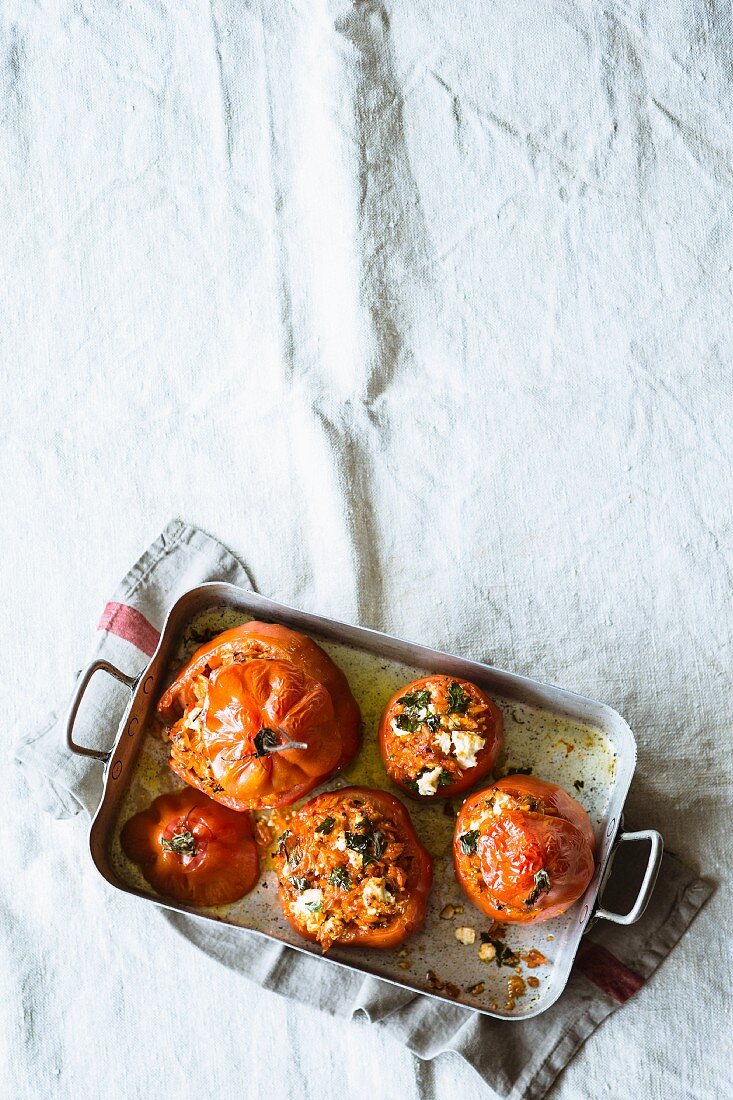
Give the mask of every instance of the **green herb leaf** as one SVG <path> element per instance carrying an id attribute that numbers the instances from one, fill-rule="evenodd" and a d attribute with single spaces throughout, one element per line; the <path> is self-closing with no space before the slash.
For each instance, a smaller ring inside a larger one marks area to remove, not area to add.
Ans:
<path id="1" fill-rule="evenodd" d="M 460 835 L 459 840 L 461 850 L 465 855 L 475 854 L 477 850 L 477 844 L 479 836 L 479 830 L 472 830 Z"/>
<path id="2" fill-rule="evenodd" d="M 542 869 L 534 875 L 534 886 L 532 891 L 529 896 L 525 899 L 525 904 L 531 906 L 535 904 L 541 894 L 549 891 L 551 887 L 550 877 L 546 870 Z"/>
<path id="3" fill-rule="evenodd" d="M 164 851 L 172 852 L 181 855 L 187 855 L 192 856 L 196 854 L 196 845 L 195 838 L 191 832 L 187 829 L 182 832 L 173 835 L 170 840 L 164 839 L 161 840 L 161 845 Z"/>
<path id="4" fill-rule="evenodd" d="M 367 852 L 371 837 L 367 834 L 359 833 L 355 833 L 347 831 L 345 834 L 346 847 L 361 854 Z"/>
<path id="5" fill-rule="evenodd" d="M 280 740 L 276 731 L 266 727 L 262 727 L 254 738 L 255 756 L 258 758 L 266 755 L 274 748 L 279 745 Z"/>
<path id="6" fill-rule="evenodd" d="M 302 858 L 302 850 L 297 845 L 289 851 L 286 850 L 286 855 L 288 866 L 292 867 L 298 865 Z"/>
<path id="7" fill-rule="evenodd" d="M 323 909 L 323 905 L 321 901 L 308 901 L 310 902 L 305 902 L 305 906 L 311 913 L 315 913 L 320 911 Z"/>
<path id="8" fill-rule="evenodd" d="M 388 845 L 387 839 L 381 831 L 375 831 L 371 838 L 371 849 L 375 860 L 380 860 L 384 853 Z"/>
<path id="9" fill-rule="evenodd" d="M 367 833 L 359 833 L 345 832 L 346 847 L 360 853 L 362 857 L 362 867 L 381 859 L 388 845 L 388 840 L 380 830 Z"/>
<path id="10" fill-rule="evenodd" d="M 283 855 L 287 856 L 286 840 L 291 836 L 291 830 L 285 830 L 279 837 L 276 849 L 276 855 Z"/>
<path id="11" fill-rule="evenodd" d="M 304 891 L 309 888 L 309 882 L 307 878 L 303 876 L 292 876 L 289 881 L 295 886 L 298 891 L 302 893 Z"/>
<path id="12" fill-rule="evenodd" d="M 335 818 L 328 816 L 316 827 L 316 833 L 324 835 L 330 834 L 335 824 Z"/>
<path id="13" fill-rule="evenodd" d="M 396 700 L 405 708 L 395 719 L 398 728 L 411 732 L 416 732 L 422 724 L 427 724 L 432 716 L 427 712 L 431 701 L 431 696 L 429 690 L 421 690 L 408 693 Z"/>
<path id="14" fill-rule="evenodd" d="M 449 785 L 454 782 L 454 778 L 447 770 L 442 770 L 439 777 L 438 782 L 438 786 L 441 787 Z"/>
<path id="15" fill-rule="evenodd" d="M 286 830 L 280 837 L 276 849 L 276 855 L 285 857 L 288 866 L 297 866 L 302 857 L 302 852 L 297 843 L 292 849 L 288 850 L 286 841 L 291 835 L 291 830 Z"/>
<path id="16" fill-rule="evenodd" d="M 331 871 L 328 882 L 346 891 L 351 888 L 352 882 L 348 870 L 344 867 L 336 867 Z"/>
<path id="17" fill-rule="evenodd" d="M 398 699 L 397 703 L 401 704 L 406 707 L 410 707 L 427 708 L 431 701 L 431 697 L 430 693 L 427 689 L 423 689 L 406 694 Z"/>
<path id="18" fill-rule="evenodd" d="M 448 714 L 452 713 L 465 714 L 471 702 L 471 697 L 467 694 L 462 685 L 454 681 L 449 685 L 448 692 Z"/>

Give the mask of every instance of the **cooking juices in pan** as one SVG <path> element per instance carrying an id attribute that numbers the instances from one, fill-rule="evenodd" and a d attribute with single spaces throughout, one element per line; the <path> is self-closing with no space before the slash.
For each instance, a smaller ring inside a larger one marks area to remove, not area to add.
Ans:
<path id="1" fill-rule="evenodd" d="M 435 882 L 426 909 L 425 926 L 415 933 L 420 920 L 407 921 L 388 952 L 395 960 L 376 970 L 367 938 L 354 937 L 344 955 L 374 972 L 433 989 L 489 1009 L 512 1010 L 515 1002 L 529 1009 L 552 974 L 552 943 L 562 917 L 536 928 L 504 927 L 473 908 L 462 894 L 453 870 L 452 851 L 456 817 L 463 795 L 439 800 L 419 796 L 409 802 L 409 815 L 420 847 L 433 857 Z M 491 722 L 466 732 L 489 743 L 495 775 L 530 772 L 560 785 L 584 805 L 594 827 L 603 818 L 615 765 L 613 752 L 603 732 L 528 706 L 492 697 L 486 710 Z M 456 717 L 469 711 L 461 706 L 471 690 L 455 679 L 421 675 L 421 670 L 381 658 L 350 646 L 318 637 L 318 643 L 340 675 L 345 674 L 349 695 L 361 710 L 366 736 L 362 750 L 329 785 L 336 788 L 350 782 L 377 791 L 385 787 L 403 798 L 403 791 L 390 785 L 375 735 L 389 702 L 409 697 L 395 709 L 401 715 L 409 705 L 425 703 L 423 697 L 411 700 L 413 681 L 446 681 L 442 688 Z M 319 883 L 305 885 L 301 906 L 289 886 L 284 918 L 274 897 L 278 886 L 277 865 L 283 866 L 279 838 L 288 831 L 295 811 L 283 806 L 284 784 L 275 796 L 281 805 L 254 811 L 254 826 L 261 857 L 261 877 L 253 889 L 240 900 L 218 906 L 213 912 L 224 920 L 296 943 L 302 934 L 315 934 L 298 914 L 309 898 L 315 907 Z M 166 765 L 170 748 L 156 728 L 149 730 L 121 808 L 120 823 L 147 808 L 155 797 L 177 785 Z M 188 625 L 171 665 L 171 677 L 177 674 L 198 649 L 217 648 L 216 635 L 240 625 L 250 617 L 231 608 L 207 610 Z M 364 907 L 380 912 L 376 923 L 387 927 L 389 914 L 380 910 L 390 898 L 407 901 L 381 874 L 365 875 L 355 873 Z M 124 855 L 116 829 L 110 859 L 120 878 L 139 889 L 146 886 L 138 866 Z M 167 711 L 173 726 L 195 710 L 196 697 L 175 688 L 185 678 L 179 674 L 174 683 L 175 711 Z M 260 729 L 272 728 L 279 744 L 290 736 L 287 722 L 275 721 L 254 731 L 253 742 Z M 442 723 L 459 730 L 460 751 L 476 747 L 477 763 L 483 746 L 460 738 L 463 723 Z M 344 950 L 337 935 L 329 952 L 337 957 Z M 490 786 L 490 774 L 480 783 L 477 770 L 472 786 Z M 497 757 L 496 746 L 504 726 L 504 751 Z M 206 771 L 198 760 L 193 770 L 199 780 Z M 515 979 L 512 995 L 507 992 L 507 978 Z M 164 706 L 172 703 L 171 691 L 164 693 Z M 182 755 L 172 760 L 178 775 Z M 286 748 L 271 759 L 294 754 Z M 205 674 L 212 678 L 217 672 L 209 666 Z M 543 877 L 537 897 L 545 895 Z M 401 939 L 414 933 L 404 946 Z"/>

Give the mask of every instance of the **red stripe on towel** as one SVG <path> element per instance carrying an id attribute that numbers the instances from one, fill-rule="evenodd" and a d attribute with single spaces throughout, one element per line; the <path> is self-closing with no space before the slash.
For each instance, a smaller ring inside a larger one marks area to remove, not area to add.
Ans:
<path id="1" fill-rule="evenodd" d="M 98 629 L 110 632 L 129 642 L 148 656 L 152 656 L 158 643 L 160 634 L 137 609 L 120 603 L 108 602 L 104 609 L 98 625 Z"/>
<path id="2" fill-rule="evenodd" d="M 614 955 L 600 944 L 591 941 L 587 941 L 582 944 L 575 961 L 575 966 L 590 981 L 621 1004 L 625 1003 L 645 982 L 640 975 L 626 966 Z"/>

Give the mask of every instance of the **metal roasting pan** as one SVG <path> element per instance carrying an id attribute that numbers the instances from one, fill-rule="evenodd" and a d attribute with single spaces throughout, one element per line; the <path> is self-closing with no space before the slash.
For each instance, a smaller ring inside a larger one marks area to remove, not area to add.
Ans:
<path id="1" fill-rule="evenodd" d="M 93 660 L 80 675 L 67 719 L 67 743 L 72 752 L 99 760 L 104 768 L 103 795 L 88 834 L 91 856 L 100 874 L 114 888 L 204 921 L 222 922 L 324 959 L 324 965 L 340 965 L 500 1019 L 526 1019 L 547 1009 L 562 993 L 582 937 L 593 919 L 632 924 L 642 915 L 656 882 L 664 842 L 657 831 L 622 832 L 622 811 L 636 764 L 636 741 L 626 721 L 609 706 L 524 677 L 360 627 L 297 610 L 227 583 L 202 584 L 183 595 L 169 611 L 156 651 L 140 677 L 131 678 L 105 660 Z M 426 925 L 407 945 L 407 953 L 335 947 L 323 957 L 318 947 L 300 939 L 281 916 L 273 870 L 265 861 L 259 885 L 239 903 L 214 909 L 199 909 L 157 896 L 120 852 L 119 829 L 126 819 L 160 793 L 182 786 L 165 765 L 165 745 L 147 729 L 157 701 L 182 659 L 183 645 L 191 624 L 221 614 L 226 625 L 251 618 L 278 623 L 309 635 L 326 648 L 346 674 L 364 717 L 364 746 L 358 759 L 326 787 L 354 783 L 387 789 L 402 796 L 420 836 L 434 856 L 435 878 Z M 441 802 L 426 805 L 406 799 L 389 781 L 374 748 L 379 711 L 394 690 L 408 680 L 432 671 L 473 680 L 498 702 L 505 714 L 506 742 L 502 764 L 532 766 L 535 775 L 564 784 L 590 810 L 598 841 L 595 874 L 583 897 L 563 917 L 529 926 L 507 928 L 504 938 L 514 952 L 536 948 L 546 956 L 546 964 L 520 972 L 533 983 L 515 1003 L 508 999 L 507 980 L 516 971 L 477 959 L 480 935 L 490 924 L 462 894 L 454 878 L 450 848 L 454 818 Z M 110 728 L 111 748 L 106 752 L 75 743 L 74 725 L 87 685 L 98 670 L 108 673 L 129 688 L 130 700 L 118 729 Z M 597 905 L 619 843 L 648 842 L 647 864 L 636 900 L 628 914 L 610 912 Z M 476 930 L 475 945 L 460 944 L 454 933 L 458 925 Z M 574 770 L 586 777 L 574 791 L 568 780 Z M 447 903 L 464 907 L 451 919 L 444 916 Z M 583 761 L 592 757 L 601 763 L 589 769 Z"/>

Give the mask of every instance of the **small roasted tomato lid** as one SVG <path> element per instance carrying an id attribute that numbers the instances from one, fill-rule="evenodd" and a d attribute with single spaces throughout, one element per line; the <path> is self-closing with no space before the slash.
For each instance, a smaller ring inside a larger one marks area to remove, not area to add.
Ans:
<path id="1" fill-rule="evenodd" d="M 233 903 L 249 892 L 259 878 L 259 860 L 249 813 L 233 811 L 191 789 L 157 797 L 147 809 L 135 815 L 125 823 L 120 836 L 121 846 L 128 859 L 137 864 L 145 880 L 160 894 L 203 907 Z"/>
<path id="2" fill-rule="evenodd" d="M 393 695 L 383 713 L 379 730 L 379 745 L 386 770 L 391 779 L 411 797 L 422 799 L 449 798 L 465 791 L 491 772 L 503 744 L 503 716 L 499 709 L 479 687 L 469 681 L 436 673 L 409 683 Z"/>
<path id="3" fill-rule="evenodd" d="M 533 777 L 506 778 L 468 798 L 459 811 L 454 834 L 454 861 L 457 879 L 472 902 L 486 915 L 503 923 L 525 924 L 549 919 L 565 912 L 584 892 L 594 873 L 594 837 L 587 813 L 579 803 L 558 786 Z"/>

